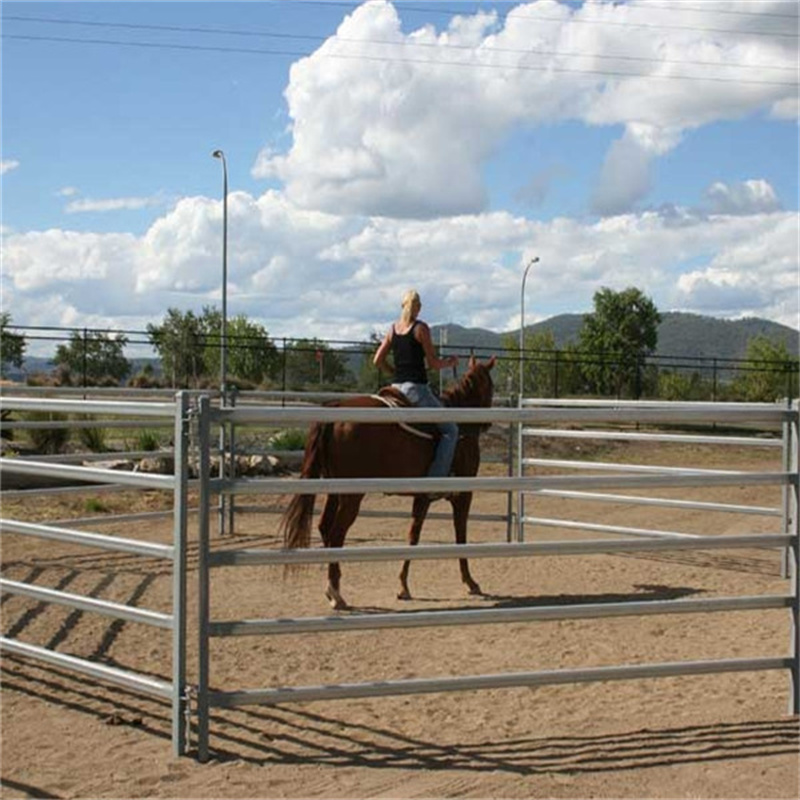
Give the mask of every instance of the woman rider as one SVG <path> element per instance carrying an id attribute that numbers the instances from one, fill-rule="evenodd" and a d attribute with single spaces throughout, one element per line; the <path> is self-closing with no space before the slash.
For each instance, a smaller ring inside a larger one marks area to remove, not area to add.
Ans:
<path id="1" fill-rule="evenodd" d="M 442 404 L 429 387 L 426 367 L 435 370 L 458 366 L 458 359 L 455 355 L 440 360 L 435 353 L 428 324 L 418 318 L 421 307 L 420 295 L 414 290 L 407 290 L 402 299 L 402 310 L 399 320 L 393 324 L 385 336 L 372 361 L 380 369 L 393 375 L 392 386 L 398 389 L 417 407 L 439 408 Z M 441 434 L 433 460 L 427 473 L 429 477 L 445 477 L 449 474 L 458 439 L 458 426 L 451 422 L 436 423 Z M 393 367 L 386 363 L 387 355 L 391 349 L 393 359 Z"/>

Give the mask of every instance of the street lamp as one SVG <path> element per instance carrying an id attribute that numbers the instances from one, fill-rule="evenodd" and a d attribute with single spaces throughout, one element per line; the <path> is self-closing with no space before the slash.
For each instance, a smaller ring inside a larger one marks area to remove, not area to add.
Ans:
<path id="1" fill-rule="evenodd" d="M 220 407 L 226 405 L 227 399 L 227 298 L 227 211 L 228 186 L 227 163 L 223 150 L 218 149 L 211 152 L 213 157 L 221 160 L 223 169 L 223 237 L 222 260 L 222 309 L 220 349 Z M 225 425 L 221 423 L 219 431 L 219 449 L 220 453 L 219 472 L 220 479 L 225 479 L 226 447 L 226 436 Z M 225 534 L 225 525 L 226 496 L 220 492 L 218 511 L 218 522 L 220 536 Z M 232 505 L 231 507 L 230 529 L 233 533 Z"/>
<path id="2" fill-rule="evenodd" d="M 227 212 L 228 184 L 227 163 L 223 150 L 217 149 L 212 152 L 213 157 L 221 160 L 223 169 L 223 237 L 222 260 L 222 297 L 221 301 L 222 307 L 220 369 L 220 379 L 221 403 L 225 403 L 227 383 L 227 238 Z"/>
<path id="3" fill-rule="evenodd" d="M 518 405 L 522 409 L 523 399 L 524 359 L 525 300 L 525 285 L 529 270 L 535 264 L 539 262 L 539 256 L 531 258 L 524 271 L 521 286 L 521 302 L 519 344 L 519 386 Z M 524 518 L 525 514 L 524 493 L 519 491 L 517 497 L 517 540 L 520 542 L 524 541 Z M 518 454 L 519 476 L 522 477 L 523 471 L 522 463 L 523 449 L 523 424 L 521 420 L 518 424 Z"/>
<path id="4" fill-rule="evenodd" d="M 524 359 L 524 339 L 525 317 L 525 289 L 526 281 L 530 268 L 540 260 L 538 255 L 530 260 L 524 271 L 521 287 L 521 308 L 520 321 L 519 344 L 519 394 L 521 402 L 523 391 Z"/>

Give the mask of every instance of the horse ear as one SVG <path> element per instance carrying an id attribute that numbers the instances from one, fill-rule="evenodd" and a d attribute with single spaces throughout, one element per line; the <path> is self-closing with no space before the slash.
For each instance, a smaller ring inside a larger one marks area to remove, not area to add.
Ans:
<path id="1" fill-rule="evenodd" d="M 470 354 L 470 358 L 468 363 L 469 369 L 474 369 L 474 368 L 478 362 L 474 354 Z"/>
<path id="2" fill-rule="evenodd" d="M 486 363 L 486 366 L 488 370 L 490 370 L 495 366 L 496 362 L 496 356 L 492 356 Z"/>

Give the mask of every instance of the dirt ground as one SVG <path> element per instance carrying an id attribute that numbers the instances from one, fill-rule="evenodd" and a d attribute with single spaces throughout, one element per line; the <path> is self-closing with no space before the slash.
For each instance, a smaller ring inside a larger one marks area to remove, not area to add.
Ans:
<path id="1" fill-rule="evenodd" d="M 217 711 L 211 721 L 212 760 L 207 764 L 171 756 L 169 704 L 12 655 L 2 660 L 2 798 L 56 798 L 796 798 L 798 794 L 798 723 L 788 712 L 790 680 L 786 670 L 313 703 Z M 638 617 L 301 636 L 247 637 L 212 641 L 212 688 L 253 688 L 671 661 L 788 655 L 792 634 L 788 610 Z M 398 564 L 344 565 L 343 592 L 356 612 L 489 608 L 788 593 L 778 550 L 697 551 L 473 561 L 470 568 L 486 595 L 467 597 L 454 562 L 413 562 L 411 576 L 412 602 L 396 600 Z M 2 577 L 169 612 L 171 572 L 156 560 L 4 534 Z M 170 680 L 170 640 L 166 632 L 4 594 L 2 612 L 4 635 Z M 280 568 L 215 569 L 210 593 L 214 620 L 327 615 L 324 567 L 311 567 L 286 576 Z M 780 531 L 780 518 L 543 499 L 528 501 L 528 514 L 710 535 Z M 97 495 L 68 500 L 44 497 L 4 502 L 3 517 L 50 520 L 163 506 L 165 498 L 156 493 Z M 779 450 L 734 451 L 695 446 L 629 447 L 624 456 L 634 462 L 765 470 L 779 469 Z M 213 548 L 277 546 L 277 513 L 248 513 L 237 516 L 235 536 L 214 539 Z M 779 487 L 662 490 L 663 495 L 778 507 Z M 349 534 L 348 546 L 403 542 L 407 522 L 362 516 Z M 150 541 L 170 541 L 169 520 L 83 527 Z M 471 521 L 470 542 L 505 541 L 505 523 Z M 475 498 L 473 512 L 504 513 L 506 494 L 484 494 Z M 422 536 L 425 543 L 452 541 L 448 522 L 430 519 Z M 533 528 L 528 539 L 598 538 L 594 533 Z M 409 510 L 409 498 L 371 497 L 363 508 Z M 196 676 L 195 617 L 189 615 L 190 681 Z M 190 552 L 190 608 L 196 596 L 196 548 Z M 604 448 L 604 459 L 623 451 L 621 446 Z M 481 474 L 501 474 L 499 466 L 488 465 Z M 449 504 L 440 501 L 432 510 L 445 513 Z"/>

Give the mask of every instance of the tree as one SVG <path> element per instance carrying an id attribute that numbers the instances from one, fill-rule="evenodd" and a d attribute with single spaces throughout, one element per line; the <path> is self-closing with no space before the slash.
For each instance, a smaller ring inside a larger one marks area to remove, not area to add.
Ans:
<path id="1" fill-rule="evenodd" d="M 26 346 L 25 336 L 9 332 L 8 328 L 11 324 L 11 314 L 3 311 L 0 315 L 0 376 L 5 377 L 9 366 L 21 367 L 24 361 L 24 353 Z"/>
<path id="2" fill-rule="evenodd" d="M 232 319 L 228 319 L 226 328 L 227 374 L 233 379 L 237 378 L 257 384 L 276 377 L 280 369 L 281 360 L 276 347 L 269 338 L 267 330 L 261 325 L 251 321 L 244 315 L 238 315 Z M 222 313 L 213 308 L 204 308 L 201 323 L 205 337 L 203 361 L 206 371 L 212 377 L 220 374 Z"/>
<path id="3" fill-rule="evenodd" d="M 625 393 L 636 398 L 640 397 L 642 392 L 642 373 L 644 358 L 655 350 L 657 343 L 657 330 L 661 317 L 651 299 L 645 296 L 639 289 L 631 287 L 617 293 L 605 287 L 594 294 L 594 312 L 584 316 L 584 323 L 579 335 L 579 347 L 585 358 L 584 373 L 592 390 L 601 394 L 615 394 L 619 396 Z"/>
<path id="4" fill-rule="evenodd" d="M 197 386 L 200 379 L 206 374 L 205 355 L 205 333 L 202 320 L 191 311 L 184 313 L 174 308 L 169 308 L 161 325 L 148 324 L 147 329 L 150 340 L 160 359 L 163 373 L 173 388 L 193 386 Z"/>
<path id="5" fill-rule="evenodd" d="M 349 371 L 341 355 L 319 340 L 315 338 L 296 340 L 286 345 L 286 359 L 287 381 L 290 388 L 295 389 L 301 389 L 338 383 L 344 380 L 348 375 Z"/>
<path id="6" fill-rule="evenodd" d="M 81 385 L 95 385 L 110 379 L 119 382 L 123 381 L 131 371 L 131 364 L 124 356 L 124 349 L 128 342 L 127 337 L 121 334 L 113 336 L 107 333 L 84 330 L 83 333 L 72 331 L 68 345 L 58 345 L 53 361 L 56 366 L 74 376 L 80 376 Z"/>
<path id="7" fill-rule="evenodd" d="M 522 376 L 523 384 L 522 390 L 525 397 L 554 397 L 556 392 L 557 366 L 559 352 L 556 347 L 554 335 L 550 329 L 536 332 L 525 331 L 523 343 L 524 347 Z M 516 351 L 517 356 L 502 360 L 498 367 L 496 385 L 503 387 L 509 394 L 519 392 L 520 374 L 519 349 L 519 340 L 511 333 L 502 338 L 502 347 L 508 351 Z"/>
<path id="8" fill-rule="evenodd" d="M 750 339 L 747 346 L 746 361 L 737 377 L 733 381 L 733 389 L 736 397 L 744 401 L 759 402 L 772 402 L 788 396 L 795 398 L 798 394 L 798 370 L 800 370 L 800 359 L 790 353 L 785 342 L 771 339 L 763 334 Z"/>
<path id="9" fill-rule="evenodd" d="M 362 357 L 358 377 L 357 387 L 359 391 L 376 391 L 385 376 L 377 369 L 373 363 L 373 357 L 383 338 L 381 334 L 373 331 L 370 335 L 369 340 L 364 343 L 360 351 Z"/>

